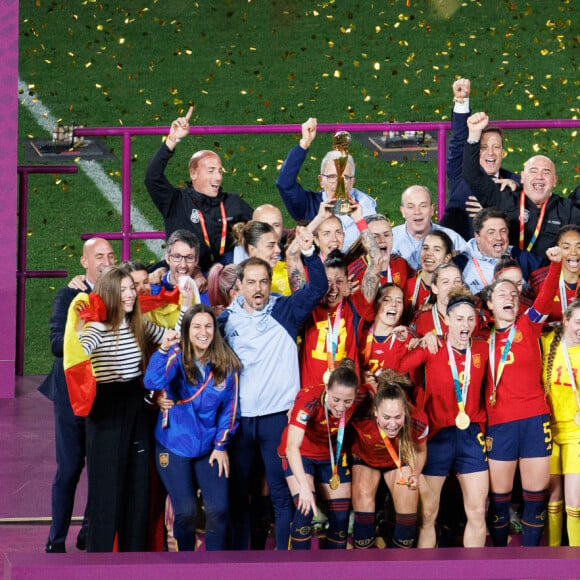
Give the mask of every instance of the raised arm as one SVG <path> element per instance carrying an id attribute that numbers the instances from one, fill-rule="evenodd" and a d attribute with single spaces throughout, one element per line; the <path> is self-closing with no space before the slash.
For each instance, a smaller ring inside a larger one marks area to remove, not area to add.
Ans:
<path id="1" fill-rule="evenodd" d="M 361 284 L 361 292 L 368 303 L 373 303 L 380 285 L 380 276 L 383 269 L 383 265 L 381 261 L 381 251 L 374 237 L 370 232 L 367 224 L 362 215 L 362 209 L 360 205 L 355 203 L 350 203 L 352 210 L 351 216 L 360 232 L 361 239 L 369 259 Z"/>
<path id="2" fill-rule="evenodd" d="M 296 220 L 311 220 L 316 214 L 318 205 L 322 199 L 322 195 L 316 192 L 305 190 L 298 181 L 298 175 L 306 157 L 307 150 L 316 136 L 317 122 L 315 118 L 309 118 L 302 126 L 302 137 L 299 144 L 290 151 L 280 170 L 276 183 L 277 187 L 287 209 L 292 217 Z"/>
<path id="3" fill-rule="evenodd" d="M 164 173 L 168 162 L 171 157 L 178 142 L 183 138 L 189 134 L 189 120 L 193 111 L 193 107 L 191 107 L 185 117 L 180 117 L 172 122 L 170 132 L 165 142 L 152 159 L 147 169 L 145 180 L 146 187 L 154 203 L 165 219 L 168 214 L 172 205 L 174 198 L 179 192 L 167 179 Z"/>
<path id="4" fill-rule="evenodd" d="M 461 78 L 453 83 L 454 107 L 452 117 L 452 135 L 449 143 L 446 164 L 446 173 L 447 177 L 450 182 L 450 188 L 452 187 L 451 183 L 462 177 L 463 151 L 468 132 L 467 127 L 467 119 L 469 115 L 470 80 Z"/>

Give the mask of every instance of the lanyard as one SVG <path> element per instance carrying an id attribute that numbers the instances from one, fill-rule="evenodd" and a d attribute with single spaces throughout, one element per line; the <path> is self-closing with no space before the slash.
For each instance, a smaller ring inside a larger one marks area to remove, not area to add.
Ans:
<path id="1" fill-rule="evenodd" d="M 563 273 L 561 271 L 559 281 L 559 290 L 560 296 L 562 313 L 566 310 L 568 306 L 568 302 L 566 290 L 566 282 L 565 282 Z"/>
<path id="2" fill-rule="evenodd" d="M 472 260 L 484 287 L 488 286 L 489 285 L 487 281 L 477 258 L 473 256 Z"/>
<path id="3" fill-rule="evenodd" d="M 438 309 L 436 304 L 434 304 L 431 311 L 434 325 L 436 332 L 437 335 L 441 336 L 444 334 L 441 325 L 439 317 Z"/>
<path id="4" fill-rule="evenodd" d="M 447 348 L 449 356 L 449 360 L 453 379 L 458 407 L 460 412 L 465 413 L 465 404 L 467 400 L 470 379 L 471 363 L 471 344 L 467 347 L 465 363 L 465 367 L 463 384 L 461 387 L 460 385 L 458 369 L 452 347 L 448 339 L 447 341 Z"/>
<path id="5" fill-rule="evenodd" d="M 495 343 L 496 331 L 495 327 L 491 330 L 490 337 L 489 354 L 491 370 L 494 388 L 495 391 L 501 379 L 506 361 L 516 333 L 516 323 L 510 329 L 506 342 L 506 343 L 501 352 L 501 355 L 497 370 L 497 374 L 496 376 L 495 361 Z"/>
<path id="6" fill-rule="evenodd" d="M 199 389 L 191 396 L 185 399 L 176 401 L 176 405 L 180 405 L 190 403 L 200 395 L 207 386 L 213 377 L 213 371 L 210 371 L 210 373 L 205 381 Z M 168 426 L 168 422 L 169 414 L 167 409 L 162 411 L 162 427 L 163 429 Z"/>
<path id="7" fill-rule="evenodd" d="M 401 452 L 400 441 L 398 447 L 398 455 L 395 451 L 391 442 L 386 433 L 382 430 L 377 421 L 377 426 L 386 448 L 391 458 L 399 471 L 400 477 L 398 484 L 403 485 L 408 485 L 408 482 L 405 478 L 403 474 L 402 467 Z"/>
<path id="8" fill-rule="evenodd" d="M 416 278 L 413 295 L 411 303 L 411 309 L 415 309 L 422 281 L 422 273 L 423 272 L 419 271 Z M 428 302 L 431 294 L 429 292 L 425 299 L 424 304 Z"/>
<path id="9" fill-rule="evenodd" d="M 522 189 L 520 196 L 520 204 L 519 221 L 520 225 L 519 234 L 519 246 L 522 251 L 524 248 L 524 238 L 525 216 L 525 195 Z M 526 248 L 527 251 L 531 251 L 540 231 L 543 221 L 546 207 L 548 200 L 547 198 L 543 203 L 540 211 L 535 230 Z"/>
<path id="10" fill-rule="evenodd" d="M 372 352 L 372 345 L 374 338 L 374 322 L 371 327 L 367 336 L 364 352 L 364 366 L 368 366 Z M 389 350 L 391 352 L 396 336 L 393 332 L 385 337 L 385 342 L 391 335 L 391 339 L 389 343 Z"/>
<path id="11" fill-rule="evenodd" d="M 330 313 L 327 310 L 328 329 L 326 338 L 327 356 L 328 370 L 331 371 L 334 369 L 334 365 L 336 358 L 336 354 L 338 345 L 340 325 L 341 325 L 342 299 L 336 311 L 333 325 L 331 321 Z"/>
<path id="12" fill-rule="evenodd" d="M 223 201 L 220 204 L 220 210 L 222 222 L 222 227 L 220 245 L 219 256 L 223 255 L 225 251 L 226 236 L 227 228 L 227 218 Z M 204 239 L 206 245 L 209 249 L 213 259 L 214 258 L 210 240 L 202 211 L 197 207 L 198 211 L 199 221 L 202 231 Z"/>
<path id="13" fill-rule="evenodd" d="M 391 268 L 390 263 L 389 264 L 386 271 L 387 273 L 387 283 L 392 283 L 393 281 Z M 383 272 L 381 272 L 381 284 L 383 284 L 382 280 L 383 278 Z"/>
<path id="14" fill-rule="evenodd" d="M 325 393 L 324 398 L 324 408 L 326 420 L 328 437 L 331 466 L 333 477 L 337 476 L 338 466 L 344 435 L 346 420 L 346 410 L 343 414 L 340 419 L 337 435 L 337 444 L 336 461 L 334 456 L 331 438 L 329 418 L 327 403 L 326 401 L 328 393 Z"/>
<path id="15" fill-rule="evenodd" d="M 571 363 L 567 346 L 563 335 L 561 340 L 562 348 L 562 353 L 564 357 L 572 388 L 574 397 L 578 410 L 580 410 L 580 403 L 578 399 L 578 393 L 577 384 Z"/>

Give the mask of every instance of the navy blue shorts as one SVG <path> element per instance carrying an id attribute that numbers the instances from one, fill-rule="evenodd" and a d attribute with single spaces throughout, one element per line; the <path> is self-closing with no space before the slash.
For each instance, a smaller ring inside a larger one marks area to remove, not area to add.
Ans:
<path id="1" fill-rule="evenodd" d="M 488 470 L 484 436 L 478 423 L 472 423 L 467 429 L 461 430 L 456 427 L 449 427 L 442 429 L 431 439 L 427 441 L 427 460 L 422 473 L 429 476 L 446 476 L 453 472 L 457 474 L 473 473 Z"/>
<path id="2" fill-rule="evenodd" d="M 550 425 L 549 415 L 546 414 L 530 418 L 517 420 L 489 426 L 485 438 L 488 455 L 490 459 L 502 461 L 512 461 L 522 458 L 549 457 L 552 452 L 552 435 Z"/>
<path id="3" fill-rule="evenodd" d="M 330 460 L 318 460 L 312 459 L 302 456 L 302 462 L 305 473 L 312 476 L 317 483 L 329 483 L 332 473 Z M 340 478 L 340 483 L 350 483 L 352 479 L 351 469 L 348 462 L 346 453 L 342 453 L 337 472 Z M 282 462 L 285 477 L 290 477 L 293 473 L 287 460 L 284 456 Z"/>

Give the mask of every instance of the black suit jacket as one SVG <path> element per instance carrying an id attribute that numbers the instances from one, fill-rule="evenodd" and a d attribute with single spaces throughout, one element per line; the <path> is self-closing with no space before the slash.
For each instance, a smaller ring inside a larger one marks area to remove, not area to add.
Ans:
<path id="1" fill-rule="evenodd" d="M 43 394 L 55 404 L 66 405 L 70 406 L 70 402 L 64 373 L 63 360 L 63 351 L 64 335 L 68 311 L 69 307 L 73 300 L 81 291 L 67 287 L 58 290 L 53 302 L 52 315 L 50 321 L 50 336 L 52 353 L 55 358 L 53 364 L 52 369 L 38 389 Z"/>

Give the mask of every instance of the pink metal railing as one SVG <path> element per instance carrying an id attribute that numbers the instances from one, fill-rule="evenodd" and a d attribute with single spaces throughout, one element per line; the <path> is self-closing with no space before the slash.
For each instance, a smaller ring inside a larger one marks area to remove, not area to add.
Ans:
<path id="1" fill-rule="evenodd" d="M 16 336 L 16 352 L 15 373 L 18 377 L 23 375 L 24 367 L 25 323 L 26 288 L 26 278 L 61 278 L 67 276 L 67 270 L 27 270 L 26 266 L 27 258 L 27 234 L 28 178 L 29 174 L 57 174 L 61 173 L 70 174 L 77 173 L 78 169 L 76 165 L 69 166 L 63 165 L 45 165 L 31 166 L 27 165 L 17 167 L 19 178 L 19 198 L 18 211 L 19 215 L 18 234 L 17 287 L 17 313 Z"/>
<path id="2" fill-rule="evenodd" d="M 98 136 L 122 137 L 122 195 L 121 232 L 106 232 L 84 233 L 82 239 L 97 236 L 112 240 L 121 240 L 121 260 L 130 259 L 131 241 L 135 239 L 164 239 L 164 232 L 131 232 L 131 136 L 167 135 L 170 127 L 115 127 L 113 128 L 77 128 L 74 134 L 84 137 Z M 27 177 L 29 173 L 76 173 L 76 166 L 22 166 L 18 168 L 20 176 L 20 206 L 17 314 L 18 319 L 17 334 L 16 374 L 21 375 L 23 371 L 24 337 L 25 279 L 33 277 L 63 277 L 67 275 L 66 271 L 26 271 L 26 215 L 28 186 Z M 440 122 L 318 124 L 317 132 L 334 132 L 339 129 L 351 132 L 422 131 L 437 132 L 437 203 L 438 215 L 443 215 L 446 192 L 445 182 L 446 144 L 446 134 L 451 126 L 451 122 Z M 297 124 L 288 125 L 275 124 L 271 125 L 234 125 L 192 126 L 189 131 L 191 135 L 264 134 L 301 133 L 301 125 Z M 494 125 L 506 129 L 555 129 L 580 128 L 580 120 L 560 119 L 556 120 L 528 120 L 494 121 Z"/>

